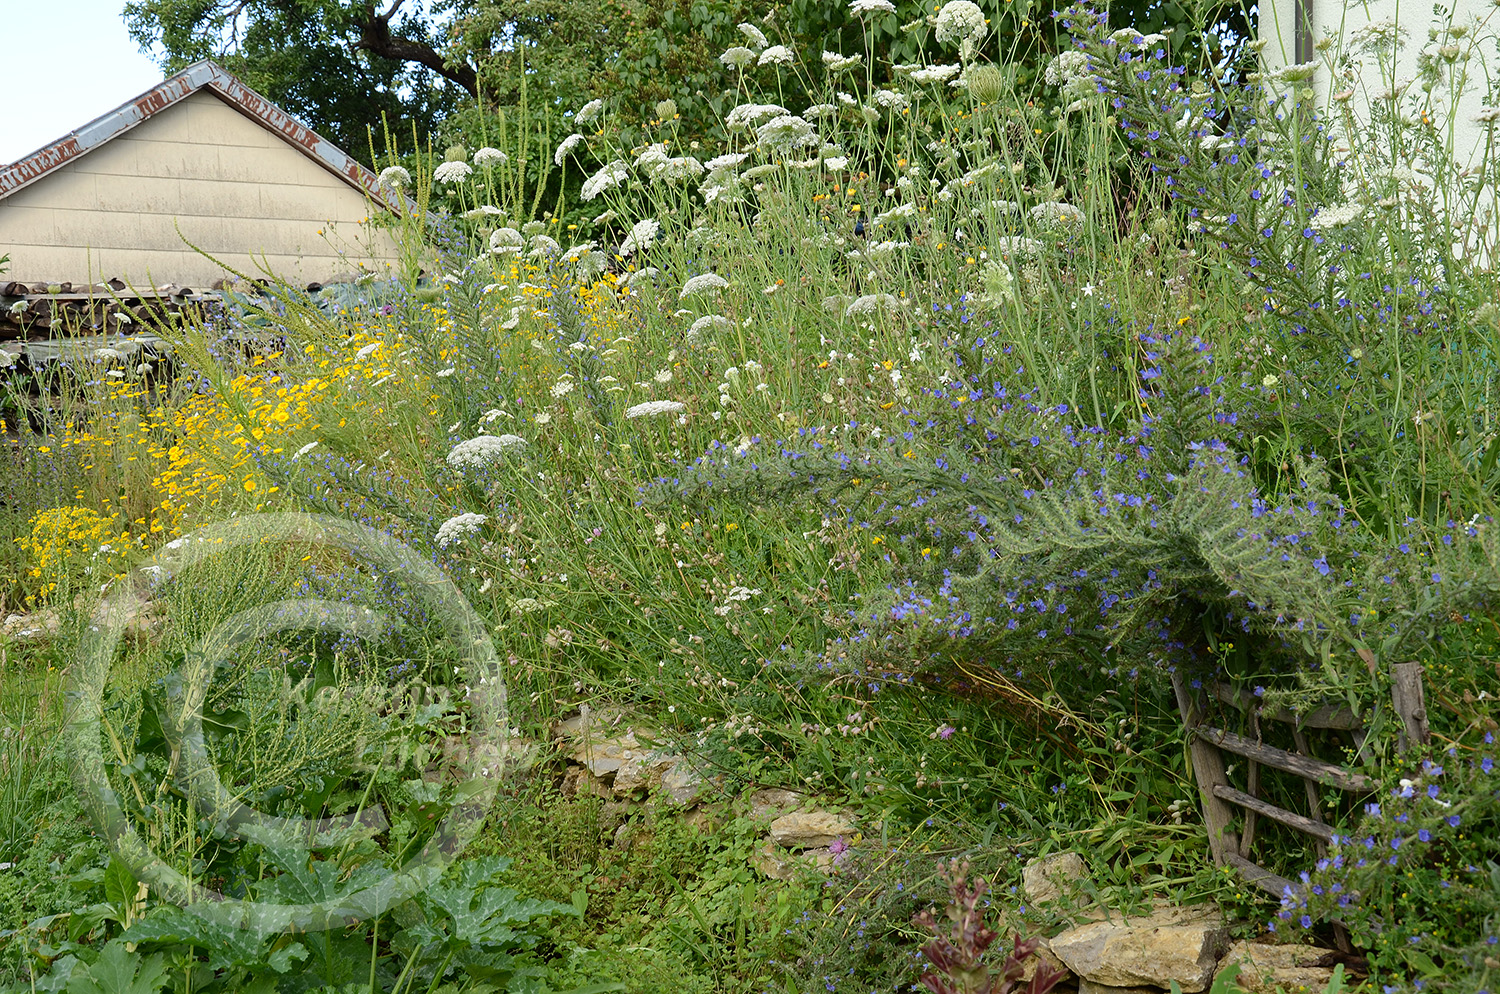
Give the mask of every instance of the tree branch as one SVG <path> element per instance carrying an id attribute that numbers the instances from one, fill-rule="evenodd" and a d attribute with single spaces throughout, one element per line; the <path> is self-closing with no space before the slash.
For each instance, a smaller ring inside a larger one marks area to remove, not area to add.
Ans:
<path id="1" fill-rule="evenodd" d="M 415 62 L 462 87 L 474 96 L 478 96 L 477 75 L 471 67 L 461 64 L 450 67 L 439 53 L 427 44 L 392 35 L 388 19 L 377 16 L 370 9 L 368 18 L 361 18 L 358 23 L 361 35 L 355 46 L 387 59 L 403 62 Z M 388 17 L 394 14 L 400 3 L 394 3 Z"/>

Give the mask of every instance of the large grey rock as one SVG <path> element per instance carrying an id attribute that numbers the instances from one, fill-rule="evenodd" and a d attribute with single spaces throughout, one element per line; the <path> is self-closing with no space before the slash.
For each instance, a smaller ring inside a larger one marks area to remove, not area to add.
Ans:
<path id="1" fill-rule="evenodd" d="M 1088 871 L 1083 859 L 1075 852 L 1063 852 L 1033 860 L 1024 867 L 1022 873 L 1022 891 L 1027 901 L 1034 906 L 1054 902 L 1073 887 L 1076 882 L 1087 877 Z"/>
<path id="2" fill-rule="evenodd" d="M 1160 907 L 1147 915 L 1127 919 L 1116 913 L 1110 921 L 1091 922 L 1068 930 L 1049 940 L 1050 949 L 1079 979 L 1110 987 L 1152 986 L 1166 989 L 1175 981 L 1185 994 L 1195 994 L 1209 987 L 1220 954 L 1227 945 L 1228 935 L 1221 917 L 1213 910 Z"/>
<path id="3" fill-rule="evenodd" d="M 697 801 L 707 784 L 702 776 L 687 760 L 678 760 L 662 772 L 660 783 L 663 794 L 675 804 L 687 807 Z"/>
<path id="4" fill-rule="evenodd" d="M 1302 991 L 1320 992 L 1326 989 L 1333 972 L 1330 968 L 1306 965 L 1319 958 L 1320 951 L 1311 947 L 1296 945 L 1275 945 L 1238 941 L 1233 944 L 1220 962 L 1220 972 L 1235 962 L 1241 965 L 1235 980 L 1236 986 L 1253 994 L 1271 994 L 1277 990 L 1293 994 Z"/>
<path id="5" fill-rule="evenodd" d="M 854 824 L 843 816 L 827 811 L 809 811 L 786 814 L 774 820 L 770 826 L 771 839 L 780 847 L 792 849 L 812 849 L 830 846 L 836 839 L 851 835 L 855 829 Z"/>

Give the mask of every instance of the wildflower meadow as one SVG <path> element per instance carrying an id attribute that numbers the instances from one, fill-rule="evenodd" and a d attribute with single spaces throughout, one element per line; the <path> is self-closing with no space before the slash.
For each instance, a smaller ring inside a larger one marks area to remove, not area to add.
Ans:
<path id="1" fill-rule="evenodd" d="M 1270 68 L 1256 39 L 1141 25 L 1094 5 L 857 0 L 839 7 L 819 49 L 783 9 L 701 30 L 711 88 L 625 108 L 605 89 L 553 108 L 475 104 L 424 144 L 384 132 L 377 177 L 395 210 L 370 212 L 401 244 L 400 276 L 306 291 L 279 282 L 162 329 L 171 358 L 135 360 L 106 342 L 79 349 L 65 378 L 6 380 L 13 460 L 4 481 L 6 635 L 0 637 L 0 991 L 561 992 L 1001 991 L 1075 983 L 1037 945 L 1088 919 L 1205 905 L 1223 916 L 1226 939 L 1301 946 L 1337 965 L 1327 990 L 1476 992 L 1500 985 L 1500 613 L 1500 368 L 1497 16 L 1369 26 L 1316 42 L 1313 62 Z M 1227 783 L 1316 820 L 1321 836 L 1236 813 L 1246 853 L 1291 886 L 1260 889 L 1213 852 L 1177 687 L 1208 701 L 1215 686 L 1251 700 L 1249 712 L 1205 703 L 1223 728 L 1269 743 L 1270 712 L 1349 711 L 1345 727 L 1293 721 L 1296 748 L 1352 772 L 1360 790 L 1319 789 L 1228 753 Z M 771 795 L 830 824 L 821 861 L 765 842 Z M 1408 742 L 1391 702 L 1392 664 L 1421 663 L 1431 742 Z M 1047 903 L 1027 897 L 1023 866 L 1071 851 L 1086 871 Z M 1453 140 L 1460 100 L 1478 91 L 1480 148 Z M 613 735 L 609 784 L 600 755 L 569 743 L 593 726 Z M 1380 71 L 1413 49 L 1421 75 L 1392 87 Z"/>

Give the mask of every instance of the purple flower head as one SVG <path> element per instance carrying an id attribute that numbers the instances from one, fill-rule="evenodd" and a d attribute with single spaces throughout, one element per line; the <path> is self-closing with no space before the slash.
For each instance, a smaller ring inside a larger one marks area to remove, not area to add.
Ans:
<path id="1" fill-rule="evenodd" d="M 937 737 L 943 740 L 948 740 L 955 734 L 956 730 L 953 726 L 945 724 L 939 727 L 936 732 Z"/>

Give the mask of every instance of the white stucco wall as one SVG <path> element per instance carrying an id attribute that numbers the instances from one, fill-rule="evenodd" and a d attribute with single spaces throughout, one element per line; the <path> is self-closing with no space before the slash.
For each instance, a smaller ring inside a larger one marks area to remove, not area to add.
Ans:
<path id="1" fill-rule="evenodd" d="M 1320 65 L 1311 83 L 1324 109 L 1334 94 L 1350 94 L 1347 103 L 1357 121 L 1370 121 L 1371 103 L 1387 99 L 1392 90 L 1401 91 L 1396 104 L 1415 126 L 1430 130 L 1443 155 L 1388 165 L 1406 166 L 1431 186 L 1434 175 L 1442 175 L 1430 160 L 1445 157 L 1455 165 L 1447 175 L 1450 190 L 1465 170 L 1472 178 L 1482 174 L 1490 192 L 1475 201 L 1451 201 L 1477 205 L 1482 209 L 1451 220 L 1474 218 L 1488 230 L 1491 247 L 1500 242 L 1500 217 L 1494 216 L 1498 148 L 1493 140 L 1498 131 L 1475 119 L 1486 106 L 1500 106 L 1500 59 L 1497 55 L 1500 11 L 1491 0 L 1451 0 L 1452 19 L 1436 21 L 1431 5 L 1409 0 L 1261 0 L 1260 37 L 1267 42 L 1261 56 L 1269 69 L 1315 60 Z M 1403 44 L 1384 46 L 1379 53 L 1353 44 L 1358 29 L 1382 21 L 1391 21 L 1403 28 Z M 1436 85 L 1427 93 L 1419 59 L 1426 57 L 1439 67 Z M 1455 253 L 1475 253 L 1479 238 L 1471 230 L 1466 236 L 1455 234 Z M 1362 135 L 1370 152 L 1385 158 L 1392 150 L 1370 147 L 1370 135 Z M 1305 30 L 1294 30 L 1301 12 Z M 1323 52 L 1316 48 L 1321 39 L 1329 39 Z M 1447 31 L 1451 24 L 1461 28 L 1457 36 Z"/>
<path id="2" fill-rule="evenodd" d="M 85 283 L 118 277 L 138 286 L 178 283 L 201 289 L 228 273 L 184 244 L 185 239 L 250 276 L 262 276 L 265 268 L 295 283 L 325 281 L 364 268 L 381 268 L 398 255 L 389 237 L 362 223 L 372 209 L 362 193 L 279 137 L 205 90 L 192 95 L 0 201 L 0 253 L 10 253 L 8 280 Z"/>

